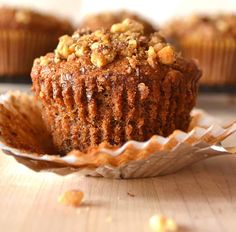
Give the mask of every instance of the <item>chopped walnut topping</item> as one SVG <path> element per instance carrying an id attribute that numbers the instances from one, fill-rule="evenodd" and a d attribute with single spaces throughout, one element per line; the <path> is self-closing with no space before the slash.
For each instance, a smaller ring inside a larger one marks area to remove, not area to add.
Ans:
<path id="1" fill-rule="evenodd" d="M 61 37 L 60 37 L 58 46 L 57 47 L 55 51 L 56 55 L 58 55 L 62 57 L 63 58 L 67 58 L 68 56 L 74 52 L 75 45 L 74 47 L 73 44 L 73 40 L 70 36 L 66 35 L 65 35 Z"/>
<path id="2" fill-rule="evenodd" d="M 147 87 L 144 83 L 140 83 L 139 85 L 138 83 L 138 89 L 140 93 L 141 100 L 145 100 L 148 96 L 149 94 L 149 90 L 148 85 Z"/>
<path id="3" fill-rule="evenodd" d="M 51 59 L 50 59 L 47 57 L 41 56 L 39 59 L 40 65 L 44 66 L 49 64 L 50 62 L 51 64 Z"/>
<path id="4" fill-rule="evenodd" d="M 24 24 L 28 24 L 30 21 L 31 20 L 29 12 L 25 10 L 18 10 L 17 12 L 16 10 L 15 17 L 16 22 Z"/>
<path id="5" fill-rule="evenodd" d="M 168 65 L 170 65 L 174 63 L 176 59 L 174 49 L 172 47 L 168 45 L 169 46 L 167 46 L 163 48 L 157 53 L 161 63 Z"/>
<path id="6" fill-rule="evenodd" d="M 93 43 L 91 46 L 91 50 L 98 49 L 98 48 L 100 44 L 97 42 Z"/>
<path id="7" fill-rule="evenodd" d="M 111 30 L 112 33 L 123 33 L 128 31 L 131 32 L 143 32 L 144 28 L 142 24 L 130 19 L 126 19 L 121 23 L 120 23 L 112 25 Z"/>
<path id="8" fill-rule="evenodd" d="M 91 57 L 91 61 L 94 65 L 98 67 L 102 67 L 106 65 L 107 64 L 112 62 L 116 55 L 116 52 L 113 50 L 103 49 L 103 47 L 101 52 L 99 48 L 97 48 L 92 52 Z"/>
<path id="9" fill-rule="evenodd" d="M 129 47 L 136 48 L 137 46 L 137 41 L 134 39 L 132 39 L 128 41 L 128 44 L 131 46 Z"/>
<path id="10" fill-rule="evenodd" d="M 128 60 L 130 65 L 133 69 L 135 69 L 138 63 L 138 62 L 135 56 L 131 57 L 127 57 Z"/>
<path id="11" fill-rule="evenodd" d="M 157 56 L 156 52 L 154 48 L 155 47 L 150 46 L 147 52 L 148 55 L 148 59 L 147 60 L 150 65 L 154 68 L 155 67 L 155 63 Z"/>
<path id="12" fill-rule="evenodd" d="M 58 198 L 58 202 L 63 203 L 63 204 L 75 207 L 78 207 L 81 203 L 83 199 L 84 194 L 82 194 L 84 193 L 78 190 L 71 190 L 69 191 L 68 191 L 64 193 L 60 196 Z"/>
<path id="13" fill-rule="evenodd" d="M 93 52 L 91 56 L 91 61 L 95 66 L 100 67 L 101 67 L 107 64 L 108 63 L 105 57 L 106 56 L 104 56 L 98 52 Z"/>
<path id="14" fill-rule="evenodd" d="M 79 45 L 75 46 L 75 55 L 78 57 L 84 56 L 88 50 L 88 47 L 86 45 L 82 46 L 77 46 Z"/>
<path id="15" fill-rule="evenodd" d="M 149 36 L 145 36 L 143 30 L 143 25 L 131 19 L 126 19 L 121 23 L 113 25 L 110 31 L 106 30 L 98 30 L 94 32 L 86 31 L 76 31 L 72 37 L 66 35 L 61 37 L 55 52 L 54 62 L 56 63 L 62 60 L 72 61 L 75 60 L 76 62 L 83 63 L 85 59 L 90 60 L 91 64 L 99 68 L 103 67 L 117 59 L 127 58 L 132 69 L 136 69 L 141 62 L 145 63 L 145 62 L 154 68 L 158 62 L 168 65 L 172 65 L 175 60 L 175 54 L 173 48 L 167 45 L 163 37 L 158 33 L 154 33 Z M 128 70 L 130 73 L 132 70 Z"/>
<path id="16" fill-rule="evenodd" d="M 178 227 L 174 220 L 172 219 L 170 219 L 160 215 L 153 215 L 149 220 L 149 224 L 151 229 L 156 232 L 176 232 L 178 231 Z"/>
<path id="17" fill-rule="evenodd" d="M 61 61 L 59 57 L 57 56 L 55 56 L 54 61 L 55 63 L 59 63 Z"/>

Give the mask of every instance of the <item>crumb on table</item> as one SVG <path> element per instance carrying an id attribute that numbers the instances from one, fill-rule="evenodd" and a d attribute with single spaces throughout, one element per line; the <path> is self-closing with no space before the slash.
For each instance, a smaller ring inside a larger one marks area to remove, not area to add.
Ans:
<path id="1" fill-rule="evenodd" d="M 165 217 L 166 216 L 158 215 L 153 215 L 149 220 L 149 225 L 151 229 L 155 232 L 176 232 L 178 231 L 178 227 L 176 223 L 173 219 Z"/>
<path id="2" fill-rule="evenodd" d="M 84 195 L 82 191 L 76 190 L 70 190 L 63 193 L 63 194 L 58 197 L 58 202 L 69 206 L 78 207 L 81 203 L 83 199 Z"/>

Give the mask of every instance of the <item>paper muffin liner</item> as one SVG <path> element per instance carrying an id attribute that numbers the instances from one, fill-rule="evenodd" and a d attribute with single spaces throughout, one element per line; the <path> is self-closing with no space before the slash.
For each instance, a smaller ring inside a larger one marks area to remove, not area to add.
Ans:
<path id="1" fill-rule="evenodd" d="M 227 38 L 219 40 L 219 39 L 210 40 L 204 39 L 193 40 L 190 38 L 188 39 L 183 39 L 179 42 L 179 46 L 184 55 L 184 56 L 197 59 L 203 71 L 203 75 L 200 80 L 200 84 L 208 86 L 225 86 L 236 85 L 236 65 L 235 67 L 236 59 L 236 40 L 232 38 Z"/>
<path id="2" fill-rule="evenodd" d="M 41 118 L 41 106 L 35 102 L 33 97 L 23 93 L 17 92 L 12 92 L 1 96 L 0 101 L 0 148 L 7 154 L 14 156 L 18 162 L 22 163 L 35 171 L 51 171 L 63 175 L 71 173 L 112 178 L 136 178 L 151 177 L 173 173 L 198 161 L 212 157 L 236 152 L 236 144 L 227 145 L 228 148 L 222 146 L 222 142 L 229 136 L 233 136 L 236 131 L 236 121 L 228 125 L 222 125 L 214 118 L 200 110 L 193 110 L 192 115 L 192 119 L 188 132 L 176 131 L 166 138 L 161 136 L 155 135 L 146 142 L 128 141 L 122 147 L 112 148 L 106 144 L 102 144 L 86 153 L 81 152 L 77 150 L 72 151 L 64 156 L 56 153 L 53 147 L 51 137 L 47 132 Z"/>
<path id="3" fill-rule="evenodd" d="M 37 32 L 17 29 L 7 30 L 0 29 L 0 57 L 1 55 L 0 64 L 0 76 L 16 76 L 27 75 L 29 76 L 32 65 L 35 58 L 46 53 L 46 52 L 53 51 L 57 43 L 58 39 L 56 35 L 52 35 L 41 32 Z"/>

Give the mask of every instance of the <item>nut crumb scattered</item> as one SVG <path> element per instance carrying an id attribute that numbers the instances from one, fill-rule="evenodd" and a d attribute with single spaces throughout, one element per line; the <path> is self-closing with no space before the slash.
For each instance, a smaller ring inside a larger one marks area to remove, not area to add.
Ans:
<path id="1" fill-rule="evenodd" d="M 159 53 L 157 53 L 161 63 L 168 65 L 170 65 L 174 63 L 176 59 L 174 49 L 170 46 L 168 45 L 166 46 L 159 51 L 157 52 Z"/>
<path id="2" fill-rule="evenodd" d="M 149 90 L 148 85 L 147 87 L 144 83 L 140 83 L 139 85 L 138 83 L 138 89 L 140 93 L 140 96 L 141 100 L 145 100 L 148 96 L 149 94 Z"/>
<path id="3" fill-rule="evenodd" d="M 70 190 L 63 193 L 63 194 L 58 197 L 58 202 L 61 203 L 62 203 L 69 206 L 78 207 L 81 203 L 83 199 L 84 195 L 82 191 L 76 190 Z"/>
<path id="4" fill-rule="evenodd" d="M 153 215 L 149 220 L 149 225 L 152 230 L 156 232 L 176 232 L 178 231 L 178 227 L 176 223 L 173 219 L 167 218 L 161 215 Z"/>
<path id="5" fill-rule="evenodd" d="M 127 196 L 128 195 L 132 197 L 135 197 L 136 195 L 130 192 L 127 192 Z"/>
<path id="6" fill-rule="evenodd" d="M 110 216 L 109 215 L 106 219 L 107 224 L 108 223 L 111 223 L 112 221 L 112 217 Z"/>

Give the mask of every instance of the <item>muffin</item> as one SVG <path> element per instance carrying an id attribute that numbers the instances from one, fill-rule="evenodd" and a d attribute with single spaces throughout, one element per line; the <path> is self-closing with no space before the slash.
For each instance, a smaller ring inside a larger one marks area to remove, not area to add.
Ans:
<path id="1" fill-rule="evenodd" d="M 63 21 L 49 15 L 45 15 L 25 9 L 20 9 L 1 7 L 0 10 L 0 57 L 1 55 L 0 64 L 0 75 L 2 78 L 6 76 L 9 77 L 17 78 L 21 76 L 30 76 L 30 72 L 34 59 L 39 56 L 53 50 L 57 44 L 58 38 L 59 37 L 64 34 L 72 33 L 73 30 L 71 25 L 67 21 Z"/>
<path id="2" fill-rule="evenodd" d="M 236 86 L 236 65 L 235 67 L 236 59 L 236 14 L 221 14 L 217 15 L 196 15 L 190 16 L 184 19 L 174 20 L 162 29 L 170 41 L 174 42 L 178 45 L 184 56 L 198 59 L 203 71 L 203 76 L 200 82 L 201 85 L 212 87 L 225 86 Z"/>
<path id="3" fill-rule="evenodd" d="M 175 52 L 172 46 L 166 43 L 164 38 L 158 32 L 148 35 L 144 35 L 144 25 L 126 18 L 122 23 L 112 25 L 110 30 L 101 29 L 93 32 L 84 30 L 75 32 L 72 36 L 62 36 L 54 53 L 50 53 L 35 60 L 31 74 L 33 85 L 33 90 L 37 99 L 42 102 L 42 112 L 43 118 L 53 138 L 54 144 L 59 151 L 63 154 L 74 149 L 82 151 L 87 151 L 103 142 L 107 143 L 112 146 L 119 146 L 130 140 L 145 141 L 155 134 L 167 136 L 177 129 L 187 131 L 190 120 L 190 112 L 195 104 L 199 80 L 201 72 L 194 61 L 185 59 Z"/>
<path id="4" fill-rule="evenodd" d="M 114 24 L 122 22 L 124 19 L 129 18 L 139 22 L 143 24 L 144 28 L 144 32 L 145 34 L 149 34 L 157 30 L 155 28 L 150 22 L 138 15 L 131 12 L 126 11 L 122 10 L 124 11 L 110 12 L 105 12 L 97 14 L 93 14 L 89 15 L 81 22 L 80 27 L 81 28 L 88 28 L 93 31 L 100 29 L 110 29 L 110 27 Z"/>

